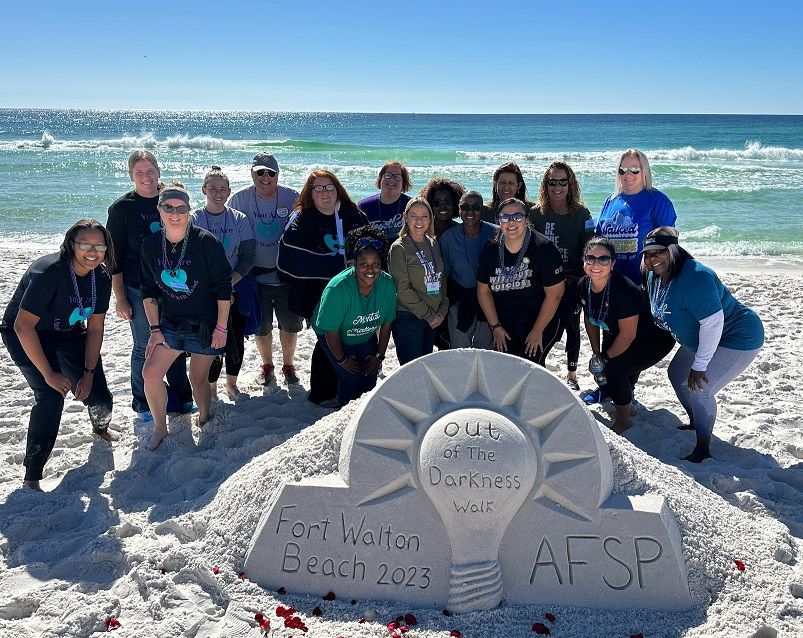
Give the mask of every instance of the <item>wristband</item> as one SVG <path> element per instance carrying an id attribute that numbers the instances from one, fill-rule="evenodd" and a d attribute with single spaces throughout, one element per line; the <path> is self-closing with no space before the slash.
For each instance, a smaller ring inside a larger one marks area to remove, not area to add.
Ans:
<path id="1" fill-rule="evenodd" d="M 229 331 L 225 328 L 220 326 L 221 325 L 216 325 L 215 328 L 215 330 L 225 334 Z"/>
<path id="2" fill-rule="evenodd" d="M 336 359 L 336 363 L 341 366 L 347 361 L 348 357 L 345 353 L 341 359 Z"/>
<path id="3" fill-rule="evenodd" d="M 493 332 L 498 328 L 501 327 L 501 323 L 495 323 L 497 324 L 490 325 L 489 327 L 492 333 Z"/>
<path id="4" fill-rule="evenodd" d="M 161 328 L 160 324 L 157 324 L 153 325 L 149 325 L 149 332 L 152 333 L 157 332 L 161 332 Z"/>
<path id="5" fill-rule="evenodd" d="M 91 369 L 84 367 L 83 372 L 84 370 L 84 373 L 94 374 L 96 370 L 96 367 Z"/>

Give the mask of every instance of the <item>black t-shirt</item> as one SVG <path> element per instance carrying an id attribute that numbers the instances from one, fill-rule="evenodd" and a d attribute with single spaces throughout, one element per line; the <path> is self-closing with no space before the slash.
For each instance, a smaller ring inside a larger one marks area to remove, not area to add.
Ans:
<path id="1" fill-rule="evenodd" d="M 616 272 L 611 273 L 609 294 L 607 296 L 607 313 L 600 308 L 605 302 L 605 291 L 598 293 L 591 291 L 592 323 L 598 322 L 598 326 L 603 332 L 603 349 L 607 348 L 615 339 L 619 332 L 619 320 L 638 315 L 639 319 L 635 343 L 642 342 L 647 339 L 652 339 L 656 331 L 661 331 L 655 325 L 652 318 L 648 301 L 642 290 L 638 287 L 628 278 Z M 578 300 L 582 307 L 586 317 L 589 318 L 589 292 L 590 280 L 588 276 L 584 276 L 578 284 Z"/>
<path id="2" fill-rule="evenodd" d="M 217 317 L 217 301 L 231 299 L 231 268 L 222 245 L 210 232 L 190 225 L 184 259 L 180 261 L 181 251 L 181 241 L 176 245 L 166 242 L 167 264 L 163 258 L 162 232 L 146 238 L 142 245 L 140 277 L 140 289 L 144 298 L 162 298 L 162 318 L 173 323 L 179 323 L 184 320 L 202 320 L 213 324 Z"/>
<path id="3" fill-rule="evenodd" d="M 143 240 L 161 230 L 160 216 L 157 207 L 158 197 L 144 198 L 132 190 L 116 200 L 108 209 L 107 229 L 112 237 L 117 265 L 115 274 L 122 272 L 125 285 L 135 288 L 139 287 L 139 279 L 141 248 Z"/>
<path id="4" fill-rule="evenodd" d="M 544 287 L 549 287 L 564 281 L 562 260 L 557 248 L 543 235 L 535 231 L 530 231 L 532 235 L 518 271 L 506 277 L 502 274 L 499 262 L 499 245 L 497 240 L 489 242 L 483 249 L 478 262 L 477 281 L 490 286 L 500 323 L 533 324 L 538 315 L 545 296 Z M 515 265 L 519 253 L 513 254 L 504 249 L 504 267 L 511 267 Z"/>
<path id="5" fill-rule="evenodd" d="M 92 314 L 105 314 L 108 309 L 111 290 L 111 279 L 104 266 L 99 266 L 94 270 L 96 297 L 94 308 L 92 308 L 92 272 L 82 277 L 76 276 L 80 298 L 80 307 L 71 277 L 68 263 L 58 252 L 44 256 L 34 261 L 26 271 L 16 289 L 4 313 L 3 320 L 9 326 L 13 325 L 21 308 L 39 317 L 36 330 L 40 332 L 52 332 L 65 333 L 82 327 L 82 323 Z"/>
<path id="6" fill-rule="evenodd" d="M 543 234 L 557 246 L 562 257 L 565 270 L 565 276 L 575 282 L 583 275 L 583 264 L 582 255 L 585 244 L 594 234 L 594 224 L 587 208 L 581 207 L 573 213 L 569 214 L 558 215 L 549 208 L 544 215 L 536 205 L 529 219 L 534 229 Z"/>

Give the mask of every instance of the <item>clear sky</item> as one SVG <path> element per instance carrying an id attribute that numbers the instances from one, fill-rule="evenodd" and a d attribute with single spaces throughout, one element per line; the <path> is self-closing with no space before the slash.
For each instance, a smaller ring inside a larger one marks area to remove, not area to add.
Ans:
<path id="1" fill-rule="evenodd" d="M 617 0 L 447 1 L 430 0 L 328 1 L 194 1 L 2 0 L 0 107 L 152 108 L 320 111 L 519 113 L 803 113 L 803 4 L 798 1 Z"/>

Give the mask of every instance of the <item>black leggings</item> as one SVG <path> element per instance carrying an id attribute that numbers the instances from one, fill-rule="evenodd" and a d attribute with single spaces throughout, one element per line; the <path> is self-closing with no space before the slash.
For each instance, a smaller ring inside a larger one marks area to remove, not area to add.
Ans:
<path id="1" fill-rule="evenodd" d="M 662 359 L 671 351 L 676 343 L 669 332 L 658 329 L 650 332 L 649 339 L 637 339 L 633 341 L 625 352 L 609 360 L 605 367 L 606 384 L 601 387 L 611 398 L 615 404 L 620 406 L 629 405 L 633 398 L 633 393 L 640 372 L 653 366 Z M 603 338 L 603 351 L 613 343 L 614 337 Z"/>
<path id="2" fill-rule="evenodd" d="M 544 330 L 542 336 L 542 349 L 534 356 L 528 356 L 525 351 L 526 347 L 526 339 L 536 320 L 519 322 L 509 320 L 506 324 L 500 317 L 502 325 L 511 337 L 507 344 L 507 353 L 532 361 L 541 366 L 546 368 L 546 359 L 552 347 L 558 340 L 562 332 L 561 316 L 557 313 Z"/>
<path id="3" fill-rule="evenodd" d="M 26 453 L 23 463 L 26 469 L 25 480 L 32 481 L 42 480 L 44 466 L 52 452 L 58 433 L 65 397 L 48 385 L 43 376 L 28 357 L 15 333 L 8 330 L 1 336 L 12 359 L 21 371 L 34 393 L 34 404 L 31 410 L 28 429 Z M 86 334 L 77 331 L 66 335 L 53 336 L 39 333 L 39 339 L 44 353 L 52 369 L 66 376 L 70 380 L 72 392 L 84 374 Z M 102 362 L 99 358 L 93 377 L 93 384 L 89 395 L 83 402 L 88 408 L 89 417 L 94 433 L 105 433 L 111 420 L 113 403 L 103 370 Z"/>
<path id="4" fill-rule="evenodd" d="M 559 307 L 557 313 L 561 321 L 560 332 L 557 339 L 560 339 L 564 331 L 566 332 L 566 342 L 565 349 L 567 364 L 567 370 L 573 372 L 577 370 L 577 366 L 580 350 L 581 343 L 580 320 L 580 314 L 577 302 L 577 287 L 576 282 L 569 285 L 568 281 Z"/>
<path id="5" fill-rule="evenodd" d="M 224 359 L 225 357 L 226 374 L 237 377 L 242 367 L 244 353 L 245 335 L 244 335 L 246 319 L 239 311 L 236 302 L 231 304 L 226 345 L 224 357 L 219 355 L 214 357 L 208 376 L 208 382 L 213 383 L 219 379 L 222 369 Z"/>

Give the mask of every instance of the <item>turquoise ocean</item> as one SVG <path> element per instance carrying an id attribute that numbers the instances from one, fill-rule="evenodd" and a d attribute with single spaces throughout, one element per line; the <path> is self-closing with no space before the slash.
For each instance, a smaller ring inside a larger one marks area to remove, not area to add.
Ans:
<path id="1" fill-rule="evenodd" d="M 493 170 L 502 163 L 515 160 L 522 169 L 532 198 L 548 163 L 557 159 L 568 162 L 578 174 L 585 203 L 595 217 L 613 187 L 613 173 L 619 153 L 630 146 L 643 150 L 651 161 L 655 186 L 666 193 L 675 204 L 683 243 L 696 255 L 803 259 L 803 116 L 719 115 L 474 115 L 155 111 L 104 111 L 0 109 L 0 243 L 15 245 L 28 242 L 53 244 L 78 217 L 95 217 L 105 222 L 107 206 L 131 187 L 125 159 L 134 148 L 149 148 L 161 162 L 163 181 L 179 180 L 189 187 L 197 205 L 204 203 L 199 184 L 210 164 L 219 164 L 229 175 L 234 189 L 250 183 L 249 168 L 252 157 L 261 150 L 276 154 L 282 170 L 281 182 L 298 189 L 311 169 L 322 166 L 334 170 L 355 200 L 373 191 L 377 170 L 387 159 L 400 159 L 410 167 L 416 193 L 432 176 L 447 176 L 489 197 Z"/>

